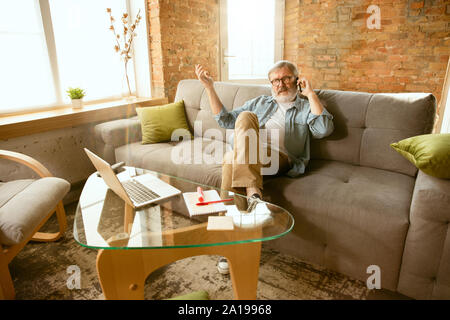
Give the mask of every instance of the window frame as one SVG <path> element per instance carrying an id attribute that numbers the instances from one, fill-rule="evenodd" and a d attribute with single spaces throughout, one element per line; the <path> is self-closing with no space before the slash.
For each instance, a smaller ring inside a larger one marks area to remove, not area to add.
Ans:
<path id="1" fill-rule="evenodd" d="M 61 93 L 61 88 L 60 84 L 58 64 L 57 62 L 56 47 L 53 29 L 53 24 L 51 18 L 49 0 L 38 0 L 39 4 L 41 20 L 44 32 L 44 36 L 46 41 L 49 63 L 51 70 L 52 77 L 56 100 L 56 104 L 63 101 Z"/>
<path id="2" fill-rule="evenodd" d="M 450 59 L 448 59 L 447 67 L 442 90 L 441 94 L 441 98 L 439 104 L 439 113 L 437 116 L 437 121 L 434 133 L 450 133 Z"/>
<path id="3" fill-rule="evenodd" d="M 40 19 L 42 25 L 49 62 L 50 70 L 56 102 L 49 104 L 38 104 L 33 106 L 17 108 L 15 111 L 4 111 L 0 110 L 0 117 L 6 117 L 16 115 L 33 113 L 59 109 L 71 106 L 70 102 L 66 103 L 62 94 L 58 63 L 56 49 L 56 45 L 54 33 L 49 0 L 37 0 L 36 14 Z M 139 1 L 124 0 L 126 8 L 130 18 L 135 17 L 140 8 L 142 17 L 141 24 L 145 24 L 144 29 L 146 34 L 134 39 L 132 53 L 133 59 L 135 90 L 135 94 L 137 98 L 145 98 L 149 99 L 152 97 L 151 90 L 151 79 L 150 50 L 148 38 L 149 28 L 147 19 L 148 9 L 148 3 L 144 0 Z M 118 101 L 124 99 L 120 92 L 116 95 L 103 97 L 99 99 L 89 100 L 89 104 L 101 103 L 108 101 Z M 136 51 L 136 46 L 145 47 L 145 50 Z"/>
<path id="4" fill-rule="evenodd" d="M 227 20 L 228 22 L 227 8 L 228 0 L 219 0 L 219 71 L 219 75 L 220 81 L 226 82 L 237 83 L 260 84 L 270 84 L 267 78 L 255 79 L 229 79 L 228 70 L 228 58 L 233 57 L 228 55 L 227 49 L 228 45 L 228 29 Z M 284 51 L 284 22 L 285 0 L 275 0 L 275 28 L 274 37 L 275 35 L 274 44 L 274 63 L 283 59 Z"/>

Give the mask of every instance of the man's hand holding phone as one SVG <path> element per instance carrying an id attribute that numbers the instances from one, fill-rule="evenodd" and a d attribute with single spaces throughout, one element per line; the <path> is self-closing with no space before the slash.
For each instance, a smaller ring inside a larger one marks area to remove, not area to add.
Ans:
<path id="1" fill-rule="evenodd" d="M 309 99 L 311 109 L 311 113 L 317 115 L 321 115 L 323 111 L 324 108 L 318 97 L 314 91 L 308 79 L 307 79 L 303 77 L 297 81 L 297 84 L 300 89 L 301 95 L 305 96 Z"/>
<path id="2" fill-rule="evenodd" d="M 299 87 L 299 92 L 301 92 L 301 94 L 309 98 L 311 94 L 315 94 L 312 88 L 310 83 L 307 79 L 303 77 L 304 78 L 299 78 L 297 81 L 298 89 Z"/>

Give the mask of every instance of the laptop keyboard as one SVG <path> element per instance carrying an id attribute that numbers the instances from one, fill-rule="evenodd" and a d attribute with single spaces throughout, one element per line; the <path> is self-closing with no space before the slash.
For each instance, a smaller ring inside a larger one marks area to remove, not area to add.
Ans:
<path id="1" fill-rule="evenodd" d="M 139 182 L 134 180 L 129 180 L 121 183 L 124 187 L 126 191 L 132 200 L 137 204 L 143 203 L 160 197 L 159 195 L 148 188 Z"/>

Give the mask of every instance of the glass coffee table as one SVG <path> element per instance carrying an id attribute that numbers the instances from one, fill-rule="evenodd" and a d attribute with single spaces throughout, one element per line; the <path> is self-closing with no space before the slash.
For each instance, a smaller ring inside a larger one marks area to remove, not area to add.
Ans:
<path id="1" fill-rule="evenodd" d="M 182 192 L 196 192 L 199 185 L 204 190 L 216 190 L 220 196 L 235 200 L 222 203 L 225 210 L 212 214 L 190 216 L 183 194 L 159 201 L 139 209 L 134 209 L 128 205 L 110 189 L 106 185 L 102 178 L 95 173 L 89 177 L 82 191 L 76 212 L 74 223 L 74 238 L 82 246 L 94 249 L 99 249 L 97 257 L 97 272 L 105 299 L 144 299 L 144 286 L 147 276 L 159 268 L 178 260 L 197 255 L 216 255 L 225 256 L 228 260 L 235 299 L 256 299 L 256 294 L 262 241 L 272 240 L 283 236 L 292 230 L 294 223 L 292 215 L 281 207 L 265 202 L 260 202 L 252 212 L 246 212 L 239 203 L 246 203 L 246 197 L 222 190 L 183 179 L 151 171 L 125 166 L 125 170 L 117 175 L 122 182 L 133 176 L 149 173 L 170 184 Z M 211 217 L 230 216 L 227 220 L 228 227 L 218 230 L 212 230 Z"/>

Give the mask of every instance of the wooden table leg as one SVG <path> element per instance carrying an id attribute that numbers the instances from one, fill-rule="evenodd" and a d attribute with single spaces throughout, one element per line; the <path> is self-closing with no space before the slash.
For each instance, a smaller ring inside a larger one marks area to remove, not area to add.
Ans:
<path id="1" fill-rule="evenodd" d="M 146 277 L 144 271 L 142 256 L 137 252 L 142 250 L 119 250 L 99 250 L 97 257 L 97 271 L 99 279 L 105 299 L 110 300 L 126 299 L 127 300 L 144 300 L 144 286 Z"/>
<path id="2" fill-rule="evenodd" d="M 260 261 L 261 249 L 261 242 L 256 242 L 252 243 L 248 243 L 229 246 L 230 253 L 225 255 L 228 260 L 233 289 L 234 297 L 235 300 L 256 300 L 256 296 Z"/>
<path id="3" fill-rule="evenodd" d="M 229 260 L 231 277 L 234 295 L 234 299 L 256 299 L 259 268 L 261 249 L 261 242 L 255 242 L 251 243 L 246 243 L 218 246 L 164 249 L 156 249 L 100 250 L 97 257 L 97 271 L 104 295 L 106 299 L 144 299 L 144 287 L 147 276 L 160 267 L 184 258 L 200 255 L 218 255 L 225 256 Z"/>

